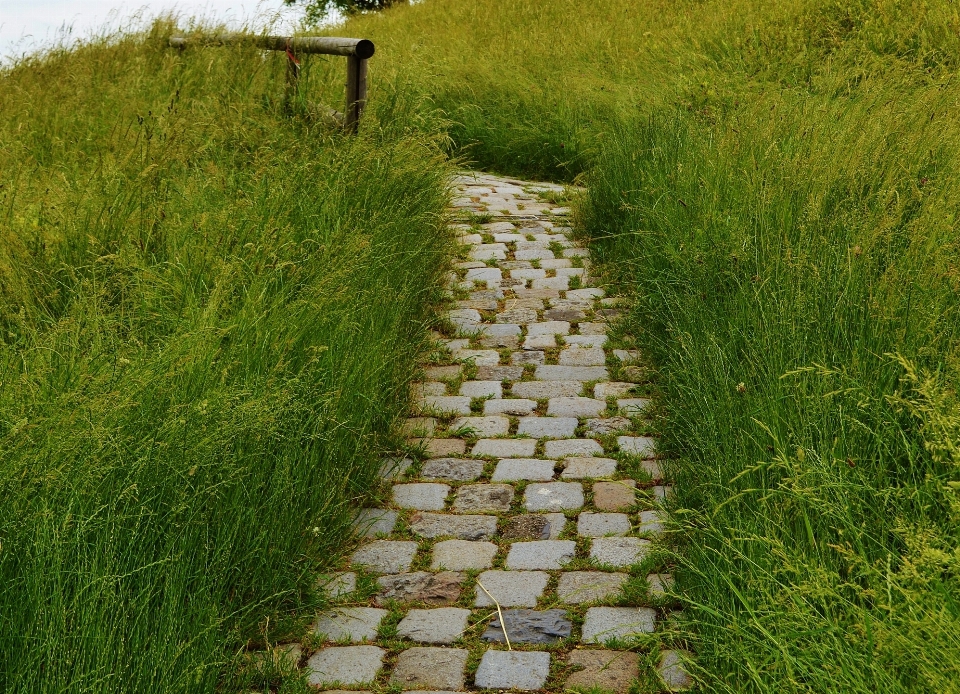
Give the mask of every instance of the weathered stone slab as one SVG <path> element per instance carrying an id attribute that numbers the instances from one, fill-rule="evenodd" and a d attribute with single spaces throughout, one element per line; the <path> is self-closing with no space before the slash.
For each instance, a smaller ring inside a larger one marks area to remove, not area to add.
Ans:
<path id="1" fill-rule="evenodd" d="M 621 451 L 645 458 L 652 458 L 655 454 L 655 446 L 656 440 L 650 437 L 639 437 L 621 436 L 617 438 L 618 447 Z"/>
<path id="2" fill-rule="evenodd" d="M 566 691 L 576 688 L 586 690 L 599 689 L 617 694 L 627 694 L 632 682 L 639 674 L 639 654 L 628 651 L 621 651 L 585 649 L 578 649 L 570 652 L 567 659 L 568 664 L 584 668 L 568 676 L 564 687 Z"/>
<path id="3" fill-rule="evenodd" d="M 571 345 L 575 344 L 585 347 L 603 347 L 607 341 L 607 335 L 570 335 L 565 338 L 566 343 Z M 598 397 L 596 393 L 594 397 Z M 599 399 L 603 399 L 601 396 Z"/>
<path id="4" fill-rule="evenodd" d="M 628 579 L 628 575 L 621 573 L 611 573 L 595 571 L 574 571 L 561 573 L 557 591 L 560 601 L 575 604 L 587 603 L 601 600 L 618 595 L 621 591 L 623 585 Z"/>
<path id="5" fill-rule="evenodd" d="M 611 639 L 626 639 L 646 633 L 652 633 L 655 628 L 656 611 L 649 608 L 621 607 L 595 607 L 588 609 L 582 631 L 582 642 L 587 643 L 603 643 Z"/>
<path id="6" fill-rule="evenodd" d="M 483 463 L 477 460 L 450 458 L 439 458 L 424 462 L 421 474 L 422 479 L 440 479 L 456 481 L 471 481 L 477 479 L 483 472 Z"/>
<path id="7" fill-rule="evenodd" d="M 556 570 L 560 569 L 573 558 L 576 550 L 576 542 L 568 540 L 540 540 L 542 541 L 517 542 L 511 545 L 506 561 L 506 568 L 517 570 Z"/>
<path id="8" fill-rule="evenodd" d="M 531 249 L 516 250 L 515 255 L 516 260 L 530 260 L 553 259 L 555 254 L 548 249 L 540 248 L 529 248 Z M 542 284 L 546 280 L 534 280 L 534 288 L 551 289 L 566 289 L 567 285 L 551 284 Z M 537 284 L 539 281 L 540 285 Z"/>
<path id="9" fill-rule="evenodd" d="M 390 682 L 406 690 L 441 690 L 458 691 L 464 689 L 464 671 L 469 651 L 462 649 L 427 647 L 414 647 L 401 652 L 398 657 Z"/>
<path id="10" fill-rule="evenodd" d="M 603 565 L 607 565 L 619 568 L 626 567 L 639 562 L 646 556 L 651 543 L 647 540 L 634 537 L 605 537 L 593 539 L 591 549 L 591 558 Z"/>
<path id="11" fill-rule="evenodd" d="M 640 354 L 638 350 L 630 350 L 616 349 L 611 351 L 615 358 L 624 363 L 630 363 L 637 362 L 640 358 Z"/>
<path id="12" fill-rule="evenodd" d="M 393 501 L 398 507 L 420 510 L 435 511 L 443 509 L 446 497 L 451 489 L 448 485 L 435 483 L 410 483 L 394 485 L 392 491 Z"/>
<path id="13" fill-rule="evenodd" d="M 632 425 L 630 420 L 624 417 L 610 417 L 608 418 L 592 418 L 587 420 L 586 425 L 586 430 L 589 434 L 598 435 L 605 435 L 622 431 L 629 429 Z"/>
<path id="14" fill-rule="evenodd" d="M 564 470 L 561 476 L 564 479 L 580 479 L 589 478 L 598 479 L 607 478 L 616 473 L 617 461 L 611 458 L 593 457 L 582 456 L 569 458 L 564 461 Z"/>
<path id="15" fill-rule="evenodd" d="M 387 458 L 382 460 L 379 472 L 380 477 L 391 481 L 401 478 L 409 469 L 413 463 L 412 459 L 408 458 Z"/>
<path id="16" fill-rule="evenodd" d="M 571 267 L 571 261 L 568 259 L 542 259 L 540 262 L 541 267 L 545 269 L 554 269 L 567 268 Z"/>
<path id="17" fill-rule="evenodd" d="M 623 536 L 629 533 L 631 529 L 630 519 L 626 514 L 618 513 L 602 513 L 582 512 L 578 518 L 578 535 L 582 537 L 591 537 L 596 538 L 608 536 Z"/>
<path id="18" fill-rule="evenodd" d="M 565 308 L 555 307 L 544 312 L 544 319 L 550 321 L 560 321 L 577 323 L 585 319 L 586 314 L 583 310 L 576 308 Z M 575 342 L 569 344 L 576 344 Z"/>
<path id="19" fill-rule="evenodd" d="M 602 455 L 603 449 L 601 445 L 596 441 L 592 439 L 566 439 L 562 440 L 547 441 L 545 444 L 545 456 L 552 458 L 581 457 L 583 456 L 590 457 Z"/>
<path id="20" fill-rule="evenodd" d="M 537 313 L 535 310 L 522 308 L 509 309 L 501 313 L 496 314 L 496 323 L 510 323 L 524 325 L 530 323 L 537 322 Z"/>
<path id="21" fill-rule="evenodd" d="M 610 378 L 606 367 L 600 366 L 571 366 L 549 365 L 541 365 L 536 368 L 535 377 L 537 380 L 582 381 L 590 381 L 605 380 Z"/>
<path id="22" fill-rule="evenodd" d="M 510 541 L 537 540 L 545 540 L 550 539 L 550 524 L 547 514 L 525 514 L 511 519 L 502 533 L 502 539 Z"/>
<path id="23" fill-rule="evenodd" d="M 502 279 L 502 271 L 498 268 L 493 268 L 486 267 L 482 268 L 470 269 L 466 271 L 465 280 L 469 282 L 473 282 L 482 284 L 486 283 L 489 285 L 498 285 Z"/>
<path id="24" fill-rule="evenodd" d="M 538 336 L 527 336 L 523 342 L 523 350 L 533 351 L 551 349 L 557 347 L 556 338 L 551 335 L 540 335 Z"/>
<path id="25" fill-rule="evenodd" d="M 540 611 L 528 609 L 511 609 L 502 611 L 503 623 L 496 617 L 482 634 L 483 641 L 505 643 L 504 624 L 511 643 L 553 644 L 571 635 L 572 625 L 564 609 L 555 609 Z"/>
<path id="26" fill-rule="evenodd" d="M 505 245 L 503 244 L 481 244 L 469 253 L 469 257 L 475 260 L 501 260 L 506 258 L 506 251 L 496 248 L 489 248 L 489 246 L 500 245 Z M 484 246 L 488 246 L 488 248 L 484 248 Z"/>
<path id="27" fill-rule="evenodd" d="M 640 513 L 639 518 L 640 523 L 638 529 L 638 533 L 654 536 L 664 533 L 664 526 L 665 518 L 662 512 L 658 510 L 648 510 Z"/>
<path id="28" fill-rule="evenodd" d="M 498 398 L 502 398 L 502 385 L 500 381 L 465 381 L 461 386 L 459 390 L 460 395 L 472 398 L 482 398 L 487 397 Z"/>
<path id="29" fill-rule="evenodd" d="M 550 667 L 550 653 L 542 651 L 506 651 L 488 650 L 483 656 L 475 677 L 475 684 L 478 688 L 506 690 L 513 689 L 525 691 L 541 689 L 546 682 Z"/>
<path id="30" fill-rule="evenodd" d="M 312 627 L 313 634 L 322 640 L 337 641 L 349 641 L 353 643 L 376 640 L 379 623 L 388 614 L 387 610 L 375 608 L 360 607 L 338 608 L 321 614 Z"/>
<path id="31" fill-rule="evenodd" d="M 519 398 L 509 398 L 505 399 L 500 399 L 488 400 L 484 402 L 484 416 L 504 414 L 518 416 L 529 414 L 535 409 L 537 404 L 534 400 Z"/>
<path id="32" fill-rule="evenodd" d="M 442 382 L 435 382 L 429 381 L 421 383 L 415 383 L 411 385 L 411 397 L 417 399 L 429 396 L 441 396 L 446 394 L 446 384 Z"/>
<path id="33" fill-rule="evenodd" d="M 454 360 L 461 362 L 471 362 L 478 366 L 482 365 L 491 366 L 499 364 L 499 354 L 496 350 L 486 349 L 477 350 L 475 349 L 459 349 L 453 351 L 452 356 Z"/>
<path id="34" fill-rule="evenodd" d="M 544 279 L 534 280 L 530 283 L 533 289 L 554 289 L 562 291 L 566 290 L 569 287 L 570 277 L 553 277 Z"/>
<path id="35" fill-rule="evenodd" d="M 435 570 L 442 569 L 455 571 L 490 568 L 498 549 L 496 545 L 490 542 L 470 541 L 456 539 L 439 542 L 433 546 L 433 554 L 431 569 Z"/>
<path id="36" fill-rule="evenodd" d="M 508 511 L 514 495 L 514 490 L 512 486 L 505 484 L 480 484 L 478 485 L 468 485 L 460 487 L 453 506 L 454 510 L 458 512 L 491 512 L 495 513 Z"/>
<path id="37" fill-rule="evenodd" d="M 503 458 L 514 457 L 530 458 L 534 455 L 536 447 L 536 441 L 527 439 L 480 439 L 471 451 L 473 456 L 491 456 Z"/>
<path id="38" fill-rule="evenodd" d="M 527 510 L 532 512 L 539 511 L 553 511 L 574 510 L 582 507 L 584 500 L 582 484 L 575 482 L 550 482 L 548 483 L 534 483 L 527 486 L 525 490 L 525 505 Z"/>
<path id="39" fill-rule="evenodd" d="M 530 323 L 527 327 L 527 334 L 530 336 L 540 336 L 547 335 L 551 336 L 560 335 L 567 335 L 570 330 L 570 323 L 565 321 L 547 321 L 538 323 Z"/>
<path id="40" fill-rule="evenodd" d="M 411 445 L 422 445 L 427 456 L 434 457 L 443 457 L 461 455 L 465 453 L 465 442 L 460 439 L 442 438 L 428 438 L 426 439 L 415 439 L 411 440 Z"/>
<path id="41" fill-rule="evenodd" d="M 410 526 L 414 533 L 422 537 L 431 538 L 449 536 L 465 540 L 476 540 L 487 539 L 496 534 L 497 524 L 496 517 L 488 515 L 464 515 L 442 514 L 425 512 L 414 514 L 410 519 Z"/>
<path id="42" fill-rule="evenodd" d="M 549 400 L 547 412 L 548 416 L 569 417 L 577 418 L 584 417 L 596 417 L 607 409 L 606 403 L 603 401 L 582 397 L 556 397 Z"/>
<path id="43" fill-rule="evenodd" d="M 638 416 L 648 409 L 650 404 L 650 400 L 646 398 L 622 398 L 616 400 L 618 409 L 630 416 Z"/>
<path id="44" fill-rule="evenodd" d="M 323 649 L 311 656 L 306 665 L 307 683 L 313 686 L 322 686 L 338 684 L 350 686 L 373 683 L 382 665 L 386 651 L 375 646 L 366 646 L 332 647 Z"/>
<path id="45" fill-rule="evenodd" d="M 504 459 L 499 461 L 491 479 L 494 482 L 503 482 L 524 480 L 529 481 L 547 481 L 553 479 L 555 461 L 550 460 L 528 459 Z"/>
<path id="46" fill-rule="evenodd" d="M 356 573 L 352 572 L 334 572 L 336 573 L 322 575 L 318 578 L 317 585 L 318 589 L 323 590 L 329 598 L 337 598 L 350 593 L 356 590 Z"/>
<path id="47" fill-rule="evenodd" d="M 487 336 L 496 337 L 518 336 L 522 333 L 520 326 L 516 324 L 485 324 L 480 327 L 480 333 Z M 479 378 L 479 380 L 503 380 L 501 379 L 489 379 Z"/>
<path id="48" fill-rule="evenodd" d="M 614 482 L 596 482 L 593 486 L 593 504 L 599 511 L 617 511 L 627 509 L 635 505 L 636 501 L 636 484 L 634 480 L 627 479 Z"/>
<path id="49" fill-rule="evenodd" d="M 545 363 L 545 352 L 533 350 L 534 351 L 525 351 L 515 352 L 511 354 L 511 363 L 515 365 L 524 365 L 526 364 L 541 365 Z"/>
<path id="50" fill-rule="evenodd" d="M 559 365 L 576 366 L 601 366 L 605 364 L 606 358 L 604 350 L 598 347 L 590 348 L 581 347 L 577 345 L 571 345 L 561 351 L 558 360 Z"/>
<path id="51" fill-rule="evenodd" d="M 473 435 L 480 437 L 489 437 L 502 436 L 508 434 L 510 422 L 508 418 L 500 416 L 483 417 L 461 417 L 454 420 L 450 427 L 451 431 L 456 432 L 466 429 L 472 430 Z"/>
<path id="52" fill-rule="evenodd" d="M 470 413 L 470 398 L 462 396 L 426 396 L 420 400 L 420 408 L 424 410 L 436 412 L 440 414 L 457 414 L 466 415 Z"/>
<path id="53" fill-rule="evenodd" d="M 535 607 L 548 582 L 548 574 L 541 571 L 505 571 L 493 570 L 483 572 L 478 578 L 479 583 L 497 600 L 501 606 L 514 607 Z M 478 584 L 476 589 L 475 602 L 475 607 L 482 607 L 495 605 L 488 595 Z"/>
<path id="54" fill-rule="evenodd" d="M 375 573 L 394 574 L 408 571 L 417 550 L 417 542 L 378 540 L 366 545 L 355 551 L 351 558 L 351 564 L 355 566 L 362 566 Z"/>
<path id="55" fill-rule="evenodd" d="M 357 514 L 353 522 L 353 527 L 364 537 L 373 538 L 380 534 L 388 534 L 392 532 L 396 524 L 398 515 L 396 511 L 377 508 L 369 508 L 365 509 L 361 509 Z"/>
<path id="56" fill-rule="evenodd" d="M 424 371 L 426 378 L 434 381 L 455 379 L 459 377 L 462 367 L 459 365 L 451 365 L 447 366 L 438 366 L 426 367 Z"/>
<path id="57" fill-rule="evenodd" d="M 455 603 L 459 598 L 464 575 L 454 572 L 443 572 L 434 574 L 425 572 L 412 572 L 378 577 L 378 582 L 382 590 L 375 599 L 376 603 L 382 605 L 391 600 L 403 602 L 420 602 L 432 605 L 449 605 Z"/>
<path id="58" fill-rule="evenodd" d="M 397 629 L 398 636 L 423 643 L 445 644 L 449 645 L 458 639 L 466 629 L 471 610 L 450 607 L 433 609 L 411 609 L 399 623 Z"/>
<path id="59" fill-rule="evenodd" d="M 516 269 L 510 271 L 511 278 L 523 280 L 527 280 L 540 279 L 546 277 L 546 271 L 542 269 L 528 268 Z"/>
<path id="60" fill-rule="evenodd" d="M 579 395 L 584 387 L 580 381 L 529 381 L 512 384 L 511 392 L 513 396 L 537 400 L 561 397 L 575 397 Z"/>
<path id="61" fill-rule="evenodd" d="M 517 434 L 530 436 L 536 438 L 562 438 L 574 436 L 578 421 L 575 417 L 525 417 L 520 419 Z"/>
<path id="62" fill-rule="evenodd" d="M 671 650 L 664 650 L 661 654 L 661 658 L 658 667 L 658 673 L 669 691 L 681 691 L 693 687 L 693 681 L 684 664 L 684 659 L 690 657 L 688 653 Z"/>
<path id="63" fill-rule="evenodd" d="M 662 574 L 655 573 L 647 575 L 646 579 L 648 583 L 648 594 L 654 598 L 661 598 L 669 592 L 673 590 L 674 584 L 674 577 L 670 574 Z"/>
<path id="64" fill-rule="evenodd" d="M 477 366 L 477 379 L 482 380 L 517 381 L 523 376 L 523 368 L 518 366 Z"/>
<path id="65" fill-rule="evenodd" d="M 402 428 L 402 433 L 407 436 L 415 436 L 428 437 L 433 436 L 436 430 L 437 422 L 435 418 L 427 417 L 413 417 L 406 420 Z"/>

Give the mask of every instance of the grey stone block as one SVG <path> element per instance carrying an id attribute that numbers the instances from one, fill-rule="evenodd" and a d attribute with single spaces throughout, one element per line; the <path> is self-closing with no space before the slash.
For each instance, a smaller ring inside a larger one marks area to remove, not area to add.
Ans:
<path id="1" fill-rule="evenodd" d="M 567 289 L 569 286 L 569 277 L 555 277 L 551 278 L 548 278 L 531 281 L 531 287 L 534 289 L 554 289 L 562 291 Z"/>
<path id="2" fill-rule="evenodd" d="M 576 542 L 568 540 L 541 540 L 543 541 L 517 542 L 511 545 L 506 561 L 507 569 L 524 570 L 556 570 L 560 569 L 573 558 L 576 550 Z"/>
<path id="3" fill-rule="evenodd" d="M 504 512 L 508 511 L 514 495 L 514 490 L 512 486 L 505 484 L 481 484 L 477 485 L 468 485 L 460 487 L 453 506 L 454 510 L 458 512 Z"/>
<path id="4" fill-rule="evenodd" d="M 591 537 L 595 538 L 609 536 L 623 536 L 629 533 L 631 529 L 630 519 L 626 514 L 618 513 L 600 513 L 582 512 L 578 518 L 578 535 L 582 537 Z"/>
<path id="5" fill-rule="evenodd" d="M 607 341 L 607 335 L 572 335 L 565 338 L 566 343 L 573 345 L 573 344 L 585 347 L 603 347 Z"/>
<path id="6" fill-rule="evenodd" d="M 543 514 L 536 514 L 547 518 L 549 526 L 549 537 L 544 539 L 549 539 L 554 540 L 558 539 L 566 526 L 567 520 L 563 513 L 547 513 Z"/>
<path id="7" fill-rule="evenodd" d="M 548 481 L 553 479 L 555 462 L 551 460 L 527 459 L 520 458 L 518 459 L 504 459 L 499 461 L 491 479 L 494 482 L 504 482 L 525 480 L 530 481 Z"/>
<path id="8" fill-rule="evenodd" d="M 511 278 L 525 280 L 540 279 L 546 277 L 546 271 L 542 269 L 528 268 L 521 269 L 515 269 L 510 271 Z"/>
<path id="9" fill-rule="evenodd" d="M 564 609 L 555 609 L 540 611 L 528 609 L 510 609 L 502 611 L 503 623 L 498 617 L 492 621 L 482 635 L 483 641 L 505 643 L 508 636 L 511 643 L 553 644 L 571 635 L 572 625 Z"/>
<path id="10" fill-rule="evenodd" d="M 484 415 L 498 415 L 503 414 L 517 416 L 527 415 L 535 410 L 537 404 L 534 400 L 519 398 L 502 399 L 488 400 L 484 402 Z"/>
<path id="11" fill-rule="evenodd" d="M 390 681 L 406 690 L 439 690 L 458 691 L 464 689 L 464 671 L 469 651 L 462 649 L 427 647 L 413 647 L 400 653 Z"/>
<path id="12" fill-rule="evenodd" d="M 616 511 L 632 507 L 636 502 L 636 482 L 630 479 L 613 482 L 596 482 L 593 486 L 593 503 L 596 508 L 603 511 Z"/>
<path id="13" fill-rule="evenodd" d="M 466 415 L 470 413 L 470 398 L 462 396 L 426 396 L 420 400 L 420 409 L 436 412 L 440 414 L 457 414 Z"/>
<path id="14" fill-rule="evenodd" d="M 494 536 L 497 530 L 497 524 L 496 517 L 488 515 L 463 515 L 441 514 L 425 512 L 412 515 L 410 519 L 410 526 L 414 533 L 422 537 L 431 538 L 447 536 L 465 540 L 475 540 L 487 539 Z"/>
<path id="15" fill-rule="evenodd" d="M 333 641 L 342 641 L 347 640 L 353 643 L 376 640 L 379 623 L 388 614 L 387 610 L 363 607 L 352 607 L 332 610 L 320 615 L 312 628 L 313 634 L 323 639 Z"/>
<path id="16" fill-rule="evenodd" d="M 323 590 L 329 598 L 337 598 L 350 593 L 356 590 L 356 573 L 352 572 L 334 572 L 336 573 L 322 575 L 318 578 L 317 585 L 318 589 Z"/>
<path id="17" fill-rule="evenodd" d="M 605 435 L 620 432 L 629 429 L 632 425 L 631 421 L 624 417 L 610 417 L 608 418 L 592 418 L 587 420 L 586 425 L 586 430 L 588 434 L 597 435 Z"/>
<path id="18" fill-rule="evenodd" d="M 549 365 L 541 365 L 536 368 L 535 379 L 540 380 L 581 381 L 590 381 L 605 380 L 610 378 L 606 367 L 600 366 L 571 366 Z"/>
<path id="19" fill-rule="evenodd" d="M 550 668 L 550 653 L 541 651 L 533 651 L 529 652 L 488 650 L 483 656 L 475 677 L 475 684 L 478 688 L 503 690 L 514 689 L 525 691 L 541 689 L 546 682 Z"/>
<path id="20" fill-rule="evenodd" d="M 684 660 L 690 657 L 688 653 L 671 650 L 664 650 L 661 654 L 661 658 L 657 670 L 668 691 L 682 691 L 692 687 L 693 681 L 684 664 Z"/>
<path id="21" fill-rule="evenodd" d="M 443 509 L 445 500 L 450 490 L 449 485 L 436 483 L 410 483 L 393 485 L 392 495 L 394 503 L 401 508 L 434 511 Z"/>
<path id="22" fill-rule="evenodd" d="M 433 546 L 432 570 L 442 569 L 455 571 L 490 568 L 498 549 L 496 545 L 490 542 L 459 540 L 455 539 L 439 542 Z"/>
<path id="23" fill-rule="evenodd" d="M 560 365 L 573 366 L 601 366 L 605 364 L 606 356 L 603 349 L 598 347 L 589 348 L 581 347 L 577 345 L 571 345 L 560 352 L 558 362 Z"/>
<path id="24" fill-rule="evenodd" d="M 622 398 L 617 400 L 617 406 L 620 411 L 625 413 L 630 416 L 638 416 L 648 409 L 651 400 L 644 398 Z"/>
<path id="25" fill-rule="evenodd" d="M 528 458 L 535 455 L 536 441 L 527 439 L 480 439 L 471 451 L 473 456 L 491 456 L 501 458 L 515 457 Z"/>
<path id="26" fill-rule="evenodd" d="M 502 279 L 502 274 L 501 269 L 485 267 L 484 268 L 468 269 L 464 278 L 467 282 L 484 283 L 498 285 Z"/>
<path id="27" fill-rule="evenodd" d="M 567 603 L 578 604 L 587 603 L 606 599 L 618 595 L 628 578 L 628 574 L 591 571 L 574 571 L 561 573 L 557 591 L 560 600 Z"/>
<path id="28" fill-rule="evenodd" d="M 512 384 L 511 392 L 513 396 L 537 400 L 561 397 L 577 397 L 583 389 L 583 384 L 578 381 L 529 381 Z"/>
<path id="29" fill-rule="evenodd" d="M 637 362 L 640 358 L 640 354 L 638 350 L 630 350 L 614 349 L 612 352 L 615 358 L 624 363 L 632 363 Z"/>
<path id="30" fill-rule="evenodd" d="M 527 334 L 530 336 L 538 336 L 547 335 L 551 336 L 558 335 L 567 335 L 570 330 L 570 323 L 566 321 L 546 321 L 538 323 L 530 323 L 527 327 Z"/>
<path id="31" fill-rule="evenodd" d="M 397 512 L 391 510 L 376 508 L 369 508 L 365 509 L 361 509 L 357 514 L 353 522 L 353 527 L 364 537 L 373 538 L 380 534 L 390 534 L 393 530 L 397 521 Z"/>
<path id="32" fill-rule="evenodd" d="M 564 686 L 564 691 L 598 689 L 615 694 L 625 694 L 629 691 L 631 684 L 639 675 L 639 654 L 627 651 L 618 651 L 595 649 L 578 649 L 570 652 L 566 661 L 571 665 L 583 668 L 568 677 Z"/>
<path id="33" fill-rule="evenodd" d="M 603 448 L 598 442 L 592 439 L 565 439 L 563 440 L 546 441 L 545 446 L 545 456 L 553 458 L 580 457 L 591 457 L 603 454 Z"/>
<path id="34" fill-rule="evenodd" d="M 450 365 L 446 366 L 442 366 L 426 367 L 424 370 L 426 377 L 431 380 L 451 380 L 459 377 L 462 367 L 459 365 Z"/>
<path id="35" fill-rule="evenodd" d="M 530 323 L 537 322 L 537 313 L 535 310 L 523 308 L 509 309 L 501 313 L 496 314 L 496 323 L 510 323 L 524 325 Z M 506 303 L 509 305 L 509 301 Z"/>
<path id="36" fill-rule="evenodd" d="M 502 398 L 502 385 L 500 381 L 466 381 L 461 386 L 459 390 L 460 395 L 472 398 L 482 398 L 487 397 L 498 398 Z"/>
<path id="37" fill-rule="evenodd" d="M 466 629 L 471 610 L 452 608 L 422 609 L 411 609 L 398 625 L 397 630 L 399 636 L 423 643 L 451 644 L 459 638 Z"/>
<path id="38" fill-rule="evenodd" d="M 417 542 L 377 540 L 366 545 L 355 551 L 350 559 L 353 566 L 362 566 L 375 573 L 394 574 L 408 571 L 417 550 Z"/>
<path id="39" fill-rule="evenodd" d="M 582 484 L 575 482 L 551 482 L 547 483 L 534 483 L 527 486 L 525 490 L 525 506 L 528 511 L 558 511 L 579 509 L 584 504 L 584 498 Z"/>
<path id="40" fill-rule="evenodd" d="M 550 335 L 542 335 L 538 336 L 527 336 L 523 342 L 523 350 L 543 350 L 553 348 L 557 346 L 555 337 Z"/>
<path id="41" fill-rule="evenodd" d="M 402 430 L 403 434 L 409 436 L 433 436 L 436 430 L 436 426 L 437 422 L 435 418 L 427 417 L 413 417 L 407 419 L 404 423 Z"/>
<path id="42" fill-rule="evenodd" d="M 561 438 L 574 436 L 578 422 L 576 418 L 568 417 L 525 417 L 520 420 L 517 434 L 526 435 L 536 438 Z"/>
<path id="43" fill-rule="evenodd" d="M 640 523 L 638 529 L 638 533 L 654 536 L 664 533 L 664 517 L 661 511 L 657 510 L 642 511 L 639 516 Z"/>
<path id="44" fill-rule="evenodd" d="M 352 686 L 370 683 L 374 681 L 382 665 L 386 651 L 375 646 L 352 646 L 348 647 L 332 647 L 323 649 L 314 654 L 307 662 L 306 669 L 308 684 L 321 687 L 339 684 L 345 686 Z"/>
<path id="45" fill-rule="evenodd" d="M 586 300 L 593 300 L 598 298 L 602 298 L 605 294 L 604 290 L 600 288 L 591 287 L 568 291 L 567 295 L 567 299 Z"/>
<path id="46" fill-rule="evenodd" d="M 604 323 L 585 323 L 581 322 L 579 325 L 579 333 L 582 335 L 604 335 L 607 331 L 607 325 Z"/>
<path id="47" fill-rule="evenodd" d="M 412 572 L 378 577 L 377 581 L 382 591 L 375 597 L 375 602 L 380 605 L 386 604 L 391 600 L 403 602 L 418 602 L 434 605 L 449 605 L 455 603 L 459 598 L 464 575 L 456 572 L 442 572 L 434 574 L 425 572 Z"/>
<path id="48" fill-rule="evenodd" d="M 655 439 L 648 437 L 639 437 L 621 436 L 616 439 L 620 450 L 627 453 L 645 458 L 652 458 L 655 453 Z"/>
<path id="49" fill-rule="evenodd" d="M 391 481 L 401 478 L 409 469 L 413 463 L 412 459 L 406 458 L 386 458 L 381 461 L 379 473 L 380 477 Z"/>
<path id="50" fill-rule="evenodd" d="M 673 590 L 674 584 L 674 577 L 670 574 L 659 574 L 656 573 L 647 575 L 646 579 L 648 583 L 648 592 L 651 598 L 661 598 L 669 592 Z"/>
<path id="51" fill-rule="evenodd" d="M 411 397 L 417 399 L 429 396 L 441 396 L 446 394 L 446 384 L 441 382 L 426 382 L 422 383 L 415 383 L 411 385 Z"/>
<path id="52" fill-rule="evenodd" d="M 485 324 L 480 327 L 481 334 L 492 337 L 501 337 L 518 336 L 522 333 L 519 325 L 506 323 L 502 324 Z M 480 377 L 479 380 L 503 380 L 501 379 L 488 379 Z"/>
<path id="53" fill-rule="evenodd" d="M 571 261 L 568 259 L 544 259 L 540 261 L 541 267 L 545 269 L 554 269 L 567 268 L 571 267 Z"/>
<path id="54" fill-rule="evenodd" d="M 516 366 L 477 366 L 477 379 L 482 380 L 517 381 L 523 376 L 523 368 Z"/>
<path id="55" fill-rule="evenodd" d="M 652 633 L 655 628 L 656 611 L 649 608 L 621 607 L 595 607 L 588 609 L 582 631 L 582 641 L 586 643 L 604 643 L 611 639 L 627 639 L 647 633 Z"/>
<path id="56" fill-rule="evenodd" d="M 439 458 L 426 461 L 423 466 L 421 473 L 421 479 L 439 479 L 455 481 L 471 481 L 477 479 L 483 472 L 483 461 L 453 458 Z M 442 504 L 439 508 L 443 508 Z"/>
<path id="57" fill-rule="evenodd" d="M 606 410 L 606 403 L 603 401 L 582 397 L 557 397 L 549 399 L 547 412 L 548 416 L 569 417 L 577 418 L 584 417 L 596 417 Z"/>
<path id="58" fill-rule="evenodd" d="M 479 350 L 471 349 L 459 349 L 453 351 L 452 356 L 454 360 L 461 362 L 471 362 L 478 366 L 482 365 L 491 366 L 499 364 L 499 354 L 496 350 L 484 349 Z"/>
<path id="59" fill-rule="evenodd" d="M 522 351 L 511 354 L 511 363 L 515 365 L 524 365 L 526 364 L 541 365 L 545 364 L 545 354 L 541 351 Z"/>
<path id="60" fill-rule="evenodd" d="M 475 602 L 475 607 L 484 607 L 494 605 L 490 595 L 502 606 L 513 607 L 535 607 L 547 584 L 549 577 L 547 573 L 540 571 L 505 571 L 493 570 L 484 572 L 477 578 L 483 589 L 478 585 L 476 589 Z"/>
<path id="61" fill-rule="evenodd" d="M 479 437 L 489 437 L 502 436 L 507 434 L 509 430 L 509 419 L 501 416 L 477 417 L 461 417 L 456 419 L 450 426 L 451 431 L 455 432 L 467 428 L 471 429 L 473 434 Z"/>
<path id="62" fill-rule="evenodd" d="M 569 458 L 565 460 L 564 470 L 561 476 L 564 479 L 579 479 L 590 478 L 597 479 L 608 478 L 615 474 L 617 466 L 617 460 L 609 458 L 582 456 Z"/>
<path id="63" fill-rule="evenodd" d="M 642 561 L 650 547 L 650 542 L 641 538 L 631 537 L 605 537 L 592 540 L 591 553 L 591 558 L 603 565 L 607 565 L 619 568 L 628 566 Z"/>

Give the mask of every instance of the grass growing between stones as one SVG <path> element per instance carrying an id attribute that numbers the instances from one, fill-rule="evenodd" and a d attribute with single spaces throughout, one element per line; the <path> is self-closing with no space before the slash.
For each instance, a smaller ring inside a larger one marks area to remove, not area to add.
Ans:
<path id="1" fill-rule="evenodd" d="M 5 501 L 0 526 L 0 688 L 7 692 L 98 691 L 176 692 L 242 689 L 282 680 L 283 667 L 246 668 L 232 656 L 246 645 L 275 643 L 311 617 L 315 572 L 338 553 L 349 532 L 350 512 L 375 481 L 381 452 L 395 445 L 390 433 L 404 411 L 414 360 L 426 345 L 428 307 L 435 303 L 450 244 L 444 224 L 447 165 L 427 139 L 382 131 L 355 139 L 337 138 L 281 111 L 283 59 L 230 48 L 177 54 L 164 46 L 169 28 L 158 24 L 151 35 L 112 39 L 32 59 L 0 73 L 0 496 Z"/>

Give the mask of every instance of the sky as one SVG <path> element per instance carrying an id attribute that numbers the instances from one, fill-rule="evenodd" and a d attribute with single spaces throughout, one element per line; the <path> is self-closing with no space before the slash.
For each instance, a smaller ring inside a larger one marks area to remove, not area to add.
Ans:
<path id="1" fill-rule="evenodd" d="M 182 16 L 203 17 L 225 22 L 233 26 L 244 24 L 261 27 L 272 18 L 280 18 L 275 33 L 283 33 L 283 29 L 291 29 L 297 22 L 302 12 L 284 5 L 282 0 L 0 0 L 0 62 L 56 43 L 64 35 L 71 39 L 81 39 L 106 28 L 114 29 L 129 25 L 132 17 L 154 17 L 172 10 Z"/>

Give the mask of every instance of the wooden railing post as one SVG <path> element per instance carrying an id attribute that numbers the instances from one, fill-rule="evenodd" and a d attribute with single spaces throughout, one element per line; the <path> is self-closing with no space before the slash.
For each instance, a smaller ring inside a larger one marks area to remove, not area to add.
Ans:
<path id="1" fill-rule="evenodd" d="M 347 61 L 346 94 L 346 106 L 344 126 L 348 132 L 356 133 L 367 98 L 367 59 L 356 56 L 348 56 Z"/>

